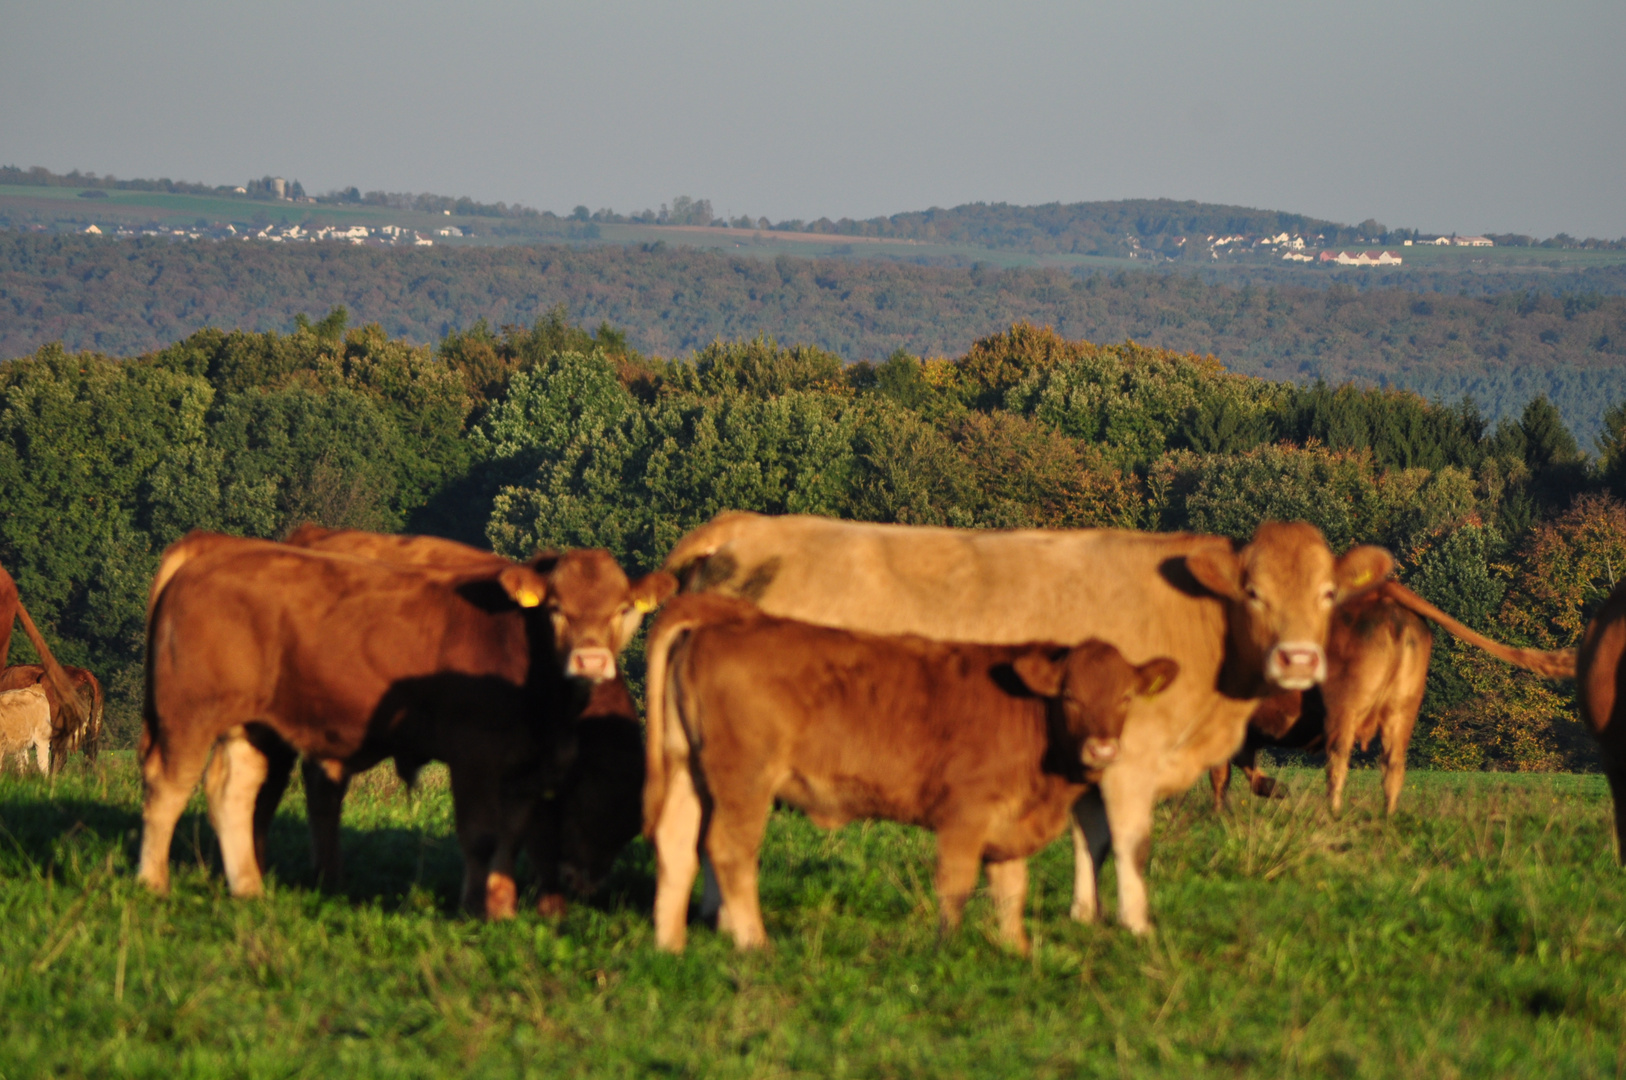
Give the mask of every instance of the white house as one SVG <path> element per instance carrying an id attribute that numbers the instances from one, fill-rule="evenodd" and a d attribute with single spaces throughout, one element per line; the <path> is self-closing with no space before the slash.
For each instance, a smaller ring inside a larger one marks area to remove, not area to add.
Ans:
<path id="1" fill-rule="evenodd" d="M 94 235 L 101 235 L 102 232 L 97 225 L 91 224 L 83 230 L 84 233 Z"/>
<path id="2" fill-rule="evenodd" d="M 1494 246 L 1493 241 L 1488 238 L 1481 236 L 1459 237 L 1453 240 L 1454 246 L 1485 247 L 1489 247 Z"/>

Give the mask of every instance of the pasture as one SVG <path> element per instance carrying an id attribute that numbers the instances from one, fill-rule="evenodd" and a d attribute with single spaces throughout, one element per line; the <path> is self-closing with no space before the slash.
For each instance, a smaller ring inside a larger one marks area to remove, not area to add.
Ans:
<path id="1" fill-rule="evenodd" d="M 652 852 L 641 840 L 626 851 L 606 891 L 553 925 L 528 914 L 509 924 L 475 924 L 451 912 L 461 870 L 443 769 L 434 766 L 412 793 L 381 768 L 357 780 L 344 819 L 349 892 L 327 897 L 311 888 L 298 781 L 274 828 L 268 898 L 239 903 L 228 899 L 199 799 L 176 831 L 174 895 L 148 897 L 132 878 L 141 784 L 129 752 L 72 764 L 55 780 L 6 774 L 0 784 L 0 1076 L 660 1076 L 1620 1076 L 1626 1069 L 1626 873 L 1614 865 L 1601 776 L 1412 773 L 1397 819 L 1381 820 L 1375 771 L 1352 774 L 1350 812 L 1333 821 L 1322 808 L 1319 772 L 1284 768 L 1291 798 L 1267 803 L 1235 791 L 1230 815 L 1213 813 L 1205 786 L 1161 807 L 1151 870 L 1155 931 L 1148 940 L 1066 919 L 1073 857 L 1064 839 L 1036 858 L 1029 906 L 1034 955 L 1022 959 L 995 946 L 990 905 L 974 899 L 963 932 L 940 941 L 930 889 L 931 838 L 922 831 L 875 823 L 824 834 L 794 812 L 776 812 L 763 853 L 762 895 L 773 950 L 743 957 L 711 930 L 696 930 L 682 958 L 651 949 Z"/>

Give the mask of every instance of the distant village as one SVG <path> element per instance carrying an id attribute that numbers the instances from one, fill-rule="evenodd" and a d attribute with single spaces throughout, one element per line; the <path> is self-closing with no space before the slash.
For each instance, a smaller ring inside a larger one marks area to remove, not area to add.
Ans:
<path id="1" fill-rule="evenodd" d="M 94 223 L 81 230 L 84 234 L 113 236 L 118 238 L 163 237 L 172 239 L 261 240 L 276 243 L 300 243 L 330 241 L 381 246 L 433 246 L 434 239 L 417 231 L 393 225 L 370 227 L 360 225 L 307 227 L 297 224 L 285 224 L 241 227 L 233 223 L 217 223 L 189 228 L 129 227 L 122 226 L 105 230 Z M 434 231 L 440 237 L 461 237 L 468 234 L 459 226 L 448 226 Z"/>

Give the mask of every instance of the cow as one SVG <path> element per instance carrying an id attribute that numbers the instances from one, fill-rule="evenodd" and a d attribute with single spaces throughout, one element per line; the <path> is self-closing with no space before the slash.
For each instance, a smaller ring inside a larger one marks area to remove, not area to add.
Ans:
<path id="1" fill-rule="evenodd" d="M 572 716 L 577 752 L 561 780 L 534 804 L 535 819 L 527 831 L 527 846 L 540 882 L 539 912 L 556 917 L 566 910 L 562 887 L 584 897 L 595 891 L 620 851 L 641 829 L 640 799 L 644 781 L 644 752 L 641 720 L 623 678 L 617 673 L 590 683 L 587 699 Z M 510 566 L 503 557 L 449 540 L 428 536 L 388 535 L 305 524 L 289 535 L 286 543 L 313 550 L 348 553 L 398 565 L 448 569 Z M 322 834 L 316 849 L 330 852 L 330 876 L 337 876 L 338 808 L 344 792 L 307 759 L 303 774 L 307 793 L 315 790 L 321 806 L 333 808 L 322 820 Z M 575 611 L 571 622 L 585 624 L 604 617 Z M 256 813 L 269 823 L 271 808 Z M 319 818 L 311 817 L 313 831 Z"/>
<path id="2" fill-rule="evenodd" d="M 45 690 L 36 684 L 17 689 L 0 691 L 0 770 L 14 756 L 26 771 L 28 756 L 31 750 L 35 766 L 40 773 L 49 773 L 51 763 L 51 713 Z"/>
<path id="3" fill-rule="evenodd" d="M 880 818 L 924 826 L 938 835 L 936 885 L 943 928 L 956 928 L 981 866 L 986 864 L 1004 942 L 1025 953 L 1028 943 L 1021 916 L 1027 886 L 1026 859 L 1065 831 L 1071 805 L 1115 755 L 1131 700 L 1158 695 L 1175 682 L 1179 665 L 1166 657 L 1131 666 L 1114 647 L 1094 639 L 1070 648 L 1043 643 L 989 646 L 843 631 L 770 616 L 745 600 L 720 595 L 692 594 L 676 598 L 657 620 L 650 637 L 645 829 L 657 849 L 656 945 L 671 952 L 683 949 L 687 907 L 702 842 L 723 892 L 723 923 L 741 949 L 766 945 L 756 885 L 760 843 L 775 798 L 801 809 L 819 826 L 832 829 L 856 818 Z"/>
<path id="4" fill-rule="evenodd" d="M 1394 565 L 1383 549 L 1362 545 L 1335 559 L 1318 531 L 1307 524 L 1266 523 L 1240 549 L 1222 537 L 1109 530 L 989 531 L 859 523 L 812 517 L 727 513 L 686 536 L 664 562 L 689 591 L 717 591 L 751 600 L 768 613 L 844 629 L 1001 644 L 1043 640 L 1072 644 L 1099 637 L 1137 665 L 1159 655 L 1175 659 L 1183 673 L 1178 686 L 1154 698 L 1137 700 L 1130 711 L 1118 759 L 1074 809 L 1075 919 L 1097 917 L 1096 872 L 1109 847 L 1119 860 L 1119 920 L 1135 934 L 1151 928 L 1144 874 L 1150 852 L 1153 809 L 1158 798 L 1185 791 L 1204 771 L 1232 757 L 1258 700 L 1280 689 L 1307 689 L 1325 677 L 1324 643 L 1334 607 L 1380 585 Z"/>
<path id="5" fill-rule="evenodd" d="M 613 654 L 635 630 L 642 615 L 676 585 L 661 573 L 631 584 L 602 550 L 540 555 L 528 563 L 449 569 L 395 566 L 369 559 L 258 541 L 205 537 L 154 590 L 148 628 L 148 678 L 141 757 L 147 783 L 140 876 L 155 891 L 167 890 L 169 842 L 177 816 L 218 740 L 206 790 L 233 895 L 257 895 L 263 887 L 254 838 L 255 805 L 278 743 L 314 759 L 340 792 L 350 776 L 388 757 L 409 771 L 434 758 L 449 764 L 458 831 L 465 855 L 464 906 L 494 918 L 514 914 L 512 863 L 537 793 L 556 783 L 574 748 L 557 706 L 596 674 L 613 675 Z M 312 815 L 338 814 L 318 799 Z"/>
<path id="6" fill-rule="evenodd" d="M 20 621 L 26 637 L 35 650 L 54 693 L 53 713 L 55 720 L 53 739 L 61 752 L 55 758 L 59 767 L 70 749 L 83 749 L 91 758 L 96 754 L 99 725 L 92 732 L 90 715 L 73 681 L 58 662 L 21 600 L 15 581 L 4 569 L 0 567 L 0 669 L 8 663 L 13 622 Z"/>
<path id="7" fill-rule="evenodd" d="M 16 690 L 35 685 L 40 686 L 46 695 L 52 719 L 51 757 L 54 768 L 58 768 L 74 750 L 81 750 L 94 761 L 99 747 L 104 715 L 104 696 L 102 688 L 94 674 L 86 669 L 64 664 L 61 669 L 82 705 L 88 697 L 89 707 L 83 724 L 75 725 L 63 705 L 63 699 L 45 664 L 11 665 L 0 671 L 0 691 Z"/>
<path id="8" fill-rule="evenodd" d="M 1279 787 L 1256 768 L 1257 753 L 1261 748 L 1326 749 L 1328 805 L 1333 813 L 1341 813 L 1350 757 L 1356 744 L 1364 751 L 1375 736 L 1382 734 L 1381 765 L 1386 815 L 1395 813 L 1404 781 L 1407 750 L 1423 697 L 1433 640 L 1426 620 L 1503 660 L 1554 679 L 1575 676 L 1575 650 L 1546 651 L 1508 646 L 1476 633 L 1398 582 L 1388 580 L 1378 589 L 1339 607 L 1334 614 L 1327 643 L 1328 676 L 1317 690 L 1286 692 L 1263 701 L 1255 712 L 1242 748 L 1232 761 L 1243 768 L 1255 795 L 1279 795 Z M 1230 773 L 1230 762 L 1215 767 L 1211 774 L 1217 808 L 1222 804 Z"/>
<path id="9" fill-rule="evenodd" d="M 1612 793 L 1617 861 L 1626 867 L 1626 692 L 1626 607 L 1626 584 L 1617 586 L 1588 624 L 1579 649 L 1577 669 L 1578 707 L 1582 719 L 1598 742 L 1604 771 Z"/>

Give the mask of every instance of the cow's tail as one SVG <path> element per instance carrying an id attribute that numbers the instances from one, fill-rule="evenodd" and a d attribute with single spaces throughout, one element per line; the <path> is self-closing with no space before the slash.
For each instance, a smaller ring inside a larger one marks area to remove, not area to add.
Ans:
<path id="1" fill-rule="evenodd" d="M 1437 624 L 1459 639 L 1475 646 L 1506 662 L 1550 678 L 1574 678 L 1576 673 L 1577 653 L 1574 649 L 1549 651 L 1509 646 L 1479 634 L 1422 598 L 1405 586 L 1392 580 L 1383 584 L 1384 593 L 1388 598 L 1416 614 Z"/>
<path id="2" fill-rule="evenodd" d="M 25 633 L 35 650 L 58 697 L 59 705 L 53 725 L 53 742 L 68 746 L 81 745 L 86 736 L 86 729 L 92 724 L 91 715 L 73 682 L 55 658 L 26 608 L 19 599 L 16 612 Z"/>
<path id="3" fill-rule="evenodd" d="M 661 568 L 675 575 L 683 591 L 694 591 L 693 574 L 704 562 L 762 516 L 753 512 L 741 511 L 727 511 L 716 516 L 711 521 L 687 534 L 672 548 Z"/>
<path id="4" fill-rule="evenodd" d="M 681 689 L 673 680 L 674 657 L 693 631 L 712 617 L 707 605 L 676 602 L 665 608 L 650 632 L 647 649 L 646 700 L 646 777 L 644 791 L 644 835 L 652 840 L 665 802 L 670 779 L 667 769 L 668 750 L 677 739 L 686 744 L 690 738 L 680 711 L 674 711 Z"/>
<path id="5" fill-rule="evenodd" d="M 91 693 L 90 714 L 80 748 L 91 761 L 95 760 L 98 754 L 103 731 L 104 701 L 104 694 L 102 686 L 92 673 L 87 672 L 89 689 Z"/>

